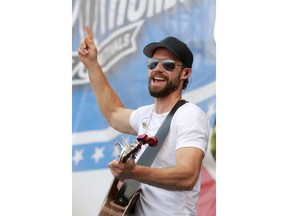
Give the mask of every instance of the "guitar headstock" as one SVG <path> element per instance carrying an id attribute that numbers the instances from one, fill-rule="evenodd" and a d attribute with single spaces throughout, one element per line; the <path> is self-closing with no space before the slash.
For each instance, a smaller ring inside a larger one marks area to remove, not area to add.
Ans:
<path id="1" fill-rule="evenodd" d="M 149 144 L 149 146 L 153 147 L 157 145 L 158 141 L 156 137 L 149 137 L 145 134 L 143 135 L 139 135 L 136 140 L 132 141 L 134 142 L 130 144 L 125 140 L 126 139 L 122 137 L 122 142 L 117 142 L 114 144 L 118 146 L 121 148 L 120 159 L 119 157 L 119 162 L 124 163 L 129 162 L 130 159 L 133 158 L 135 159 L 136 155 L 138 154 L 141 149 L 142 145 L 147 144 Z"/>
<path id="2" fill-rule="evenodd" d="M 129 161 L 131 157 L 134 158 L 141 149 L 142 143 L 137 140 L 134 140 L 133 143 L 129 144 L 128 143 L 125 139 L 125 138 L 122 137 L 122 142 L 116 142 L 115 145 L 119 146 L 121 149 L 120 157 L 118 162 L 125 163 Z"/>

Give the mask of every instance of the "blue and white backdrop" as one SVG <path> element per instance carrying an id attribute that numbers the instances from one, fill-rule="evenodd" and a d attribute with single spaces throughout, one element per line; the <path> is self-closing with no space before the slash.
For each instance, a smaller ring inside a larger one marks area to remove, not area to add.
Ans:
<path id="1" fill-rule="evenodd" d="M 136 138 L 118 132 L 112 129 L 101 114 L 90 85 L 86 70 L 78 58 L 77 49 L 80 41 L 84 34 L 84 25 L 89 23 L 94 35 L 94 40 L 98 48 L 100 62 L 107 78 L 126 106 L 133 109 L 143 105 L 154 103 L 148 92 L 146 58 L 142 51 L 145 45 L 151 42 L 160 40 L 168 36 L 175 36 L 187 43 L 194 55 L 193 72 L 189 87 L 184 91 L 184 98 L 199 105 L 209 116 L 212 130 L 216 117 L 216 47 L 214 37 L 214 30 L 216 11 L 214 0 L 77 0 L 72 0 L 73 15 L 72 20 L 72 65 L 72 134 L 72 170 L 73 216 L 96 216 L 102 202 L 108 191 L 113 178 L 106 164 L 117 156 L 119 150 L 114 147 L 115 141 L 119 141 L 122 135 L 129 140 Z M 212 156 L 209 145 L 208 152 L 205 158 L 203 167 L 208 171 L 210 177 L 215 181 L 215 160 Z"/>

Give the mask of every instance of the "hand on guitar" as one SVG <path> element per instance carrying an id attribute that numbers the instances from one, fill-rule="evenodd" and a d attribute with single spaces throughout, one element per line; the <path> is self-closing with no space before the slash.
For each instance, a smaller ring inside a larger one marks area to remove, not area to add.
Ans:
<path id="1" fill-rule="evenodd" d="M 117 145 L 121 147 L 122 148 L 120 160 L 119 161 L 115 160 L 109 163 L 108 166 L 113 176 L 121 181 L 123 181 L 126 179 L 130 179 L 134 176 L 132 176 L 135 172 L 136 164 L 134 159 L 140 150 L 142 145 L 148 144 L 149 146 L 154 147 L 157 145 L 158 141 L 156 137 L 149 137 L 145 134 L 141 135 L 139 135 L 135 141 L 131 144 L 129 145 L 126 140 L 122 138 L 123 143 L 116 142 L 115 145 Z"/>
<path id="2" fill-rule="evenodd" d="M 135 170 L 136 166 L 135 160 L 133 159 L 132 159 L 127 163 L 120 163 L 119 161 L 115 160 L 114 160 L 108 164 L 108 168 L 109 167 L 111 172 L 113 176 L 121 181 L 123 181 L 126 179 L 131 179 L 133 176 L 133 171 Z"/>

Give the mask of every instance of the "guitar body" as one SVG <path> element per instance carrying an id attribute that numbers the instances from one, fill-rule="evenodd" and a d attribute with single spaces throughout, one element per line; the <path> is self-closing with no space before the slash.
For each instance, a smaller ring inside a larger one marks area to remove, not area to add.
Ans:
<path id="1" fill-rule="evenodd" d="M 128 203 L 126 206 L 120 206 L 122 205 L 116 203 L 115 201 L 115 197 L 116 197 L 119 190 L 118 188 L 122 186 L 122 184 L 118 179 L 114 179 L 114 180 L 109 191 L 107 196 L 102 205 L 99 213 L 98 216 L 132 216 L 134 211 L 134 208 L 140 194 L 141 190 L 139 189 L 133 194 Z"/>

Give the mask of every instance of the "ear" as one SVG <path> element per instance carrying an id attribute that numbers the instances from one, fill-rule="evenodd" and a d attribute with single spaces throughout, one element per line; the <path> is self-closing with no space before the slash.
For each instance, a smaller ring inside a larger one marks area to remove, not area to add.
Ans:
<path id="1" fill-rule="evenodd" d="M 192 69 L 190 68 L 185 68 L 184 70 L 184 74 L 185 78 L 189 77 L 191 75 L 192 71 Z"/>

